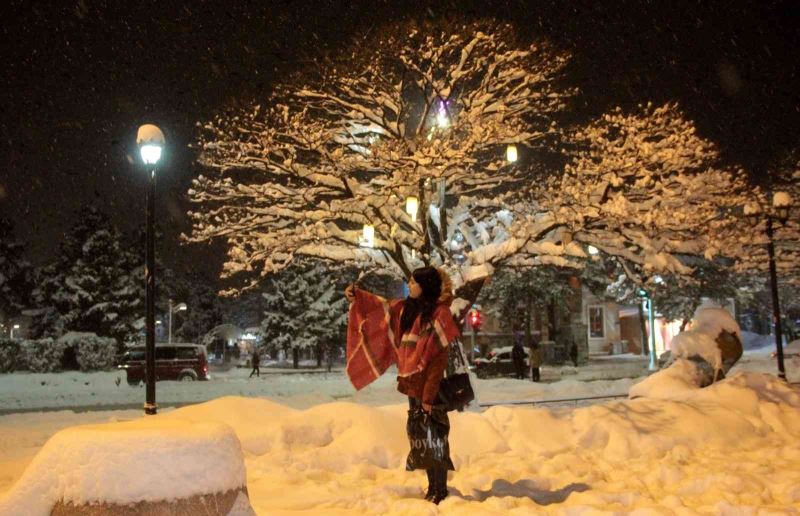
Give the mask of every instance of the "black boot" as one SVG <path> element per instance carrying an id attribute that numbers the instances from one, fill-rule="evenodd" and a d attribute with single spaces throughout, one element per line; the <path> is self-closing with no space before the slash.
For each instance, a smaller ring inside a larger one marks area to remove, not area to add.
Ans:
<path id="1" fill-rule="evenodd" d="M 435 485 L 434 497 L 432 498 L 432 502 L 438 505 L 438 504 L 448 496 L 447 481 L 447 469 L 443 468 L 434 471 Z"/>
<path id="2" fill-rule="evenodd" d="M 428 487 L 425 496 L 425 500 L 429 501 L 433 501 L 433 499 L 436 493 L 436 482 L 435 477 L 434 470 L 430 469 L 426 469 L 426 473 L 428 481 Z"/>

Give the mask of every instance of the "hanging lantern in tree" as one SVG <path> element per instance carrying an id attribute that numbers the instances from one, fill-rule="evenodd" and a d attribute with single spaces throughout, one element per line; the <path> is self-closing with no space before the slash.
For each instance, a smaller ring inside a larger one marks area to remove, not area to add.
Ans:
<path id="1" fill-rule="evenodd" d="M 417 214 L 419 205 L 419 201 L 417 197 L 413 196 L 409 196 L 406 200 L 406 211 L 414 222 L 418 221 L 417 220 Z"/>
<path id="2" fill-rule="evenodd" d="M 365 247 L 374 248 L 374 226 L 365 224 L 363 227 L 363 232 L 361 242 L 361 247 Z"/>
<path id="3" fill-rule="evenodd" d="M 513 163 L 517 161 L 518 157 L 517 148 L 515 144 L 508 144 L 506 151 L 506 158 L 509 163 Z"/>

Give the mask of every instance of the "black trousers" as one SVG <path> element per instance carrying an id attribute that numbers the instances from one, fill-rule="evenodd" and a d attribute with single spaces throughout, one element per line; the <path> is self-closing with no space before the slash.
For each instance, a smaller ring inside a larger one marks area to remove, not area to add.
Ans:
<path id="1" fill-rule="evenodd" d="M 249 377 L 252 377 L 254 373 L 255 374 L 260 378 L 260 370 L 258 365 L 254 365 Z"/>
<path id="2" fill-rule="evenodd" d="M 532 374 L 532 381 L 537 382 L 541 381 L 540 380 L 540 368 L 538 367 L 533 367 L 531 368 Z"/>

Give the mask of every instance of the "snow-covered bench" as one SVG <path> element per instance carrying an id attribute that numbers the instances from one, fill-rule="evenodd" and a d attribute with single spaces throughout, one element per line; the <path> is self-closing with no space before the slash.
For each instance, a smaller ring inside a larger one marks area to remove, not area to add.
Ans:
<path id="1" fill-rule="evenodd" d="M 218 422 L 194 423 L 150 416 L 134 421 L 72 427 L 55 434 L 39 452 L 7 497 L 0 502 L 0 514 L 53 515 L 94 514 L 147 515 L 206 514 L 212 515 L 253 514 L 247 495 L 244 457 L 238 437 L 229 426 Z"/>

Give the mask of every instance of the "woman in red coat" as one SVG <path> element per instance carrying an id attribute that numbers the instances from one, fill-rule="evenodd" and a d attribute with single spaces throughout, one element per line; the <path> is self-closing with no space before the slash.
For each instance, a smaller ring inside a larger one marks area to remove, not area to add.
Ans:
<path id="1" fill-rule="evenodd" d="M 422 410 L 445 430 L 444 439 L 446 444 L 449 425 L 446 409 L 436 406 L 439 388 L 447 364 L 449 344 L 458 338 L 459 331 L 450 312 L 450 304 L 453 298 L 451 283 L 448 274 L 433 267 L 423 267 L 414 271 L 409 282 L 409 295 L 406 299 L 389 301 L 352 286 L 346 289 L 345 294 L 351 303 L 348 333 L 348 360 L 347 371 L 354 386 L 361 388 L 379 376 L 394 362 L 398 367 L 398 390 L 409 398 L 409 419 L 417 411 Z M 447 471 L 454 469 L 447 453 L 438 467 L 426 469 L 429 484 L 426 498 L 437 504 L 447 496 Z M 414 465 L 409 462 L 406 468 L 414 470 Z"/>

